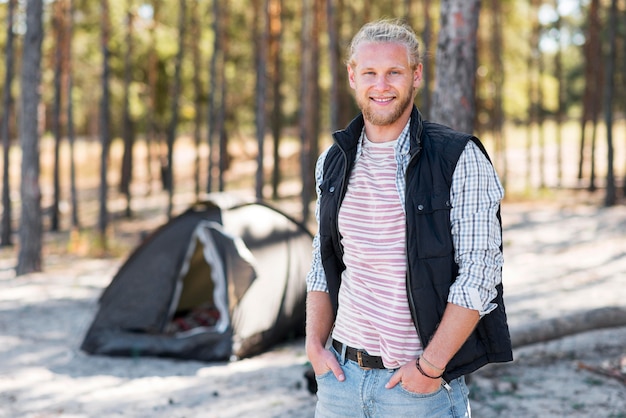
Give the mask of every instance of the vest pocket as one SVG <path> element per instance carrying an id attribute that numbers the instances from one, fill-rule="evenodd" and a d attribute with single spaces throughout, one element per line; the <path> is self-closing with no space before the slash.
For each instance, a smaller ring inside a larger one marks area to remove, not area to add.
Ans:
<path id="1" fill-rule="evenodd" d="M 411 200 L 411 209 L 414 215 L 413 220 L 409 220 L 408 237 L 409 251 L 415 251 L 418 258 L 425 258 L 444 257 L 454 253 L 451 233 L 450 214 L 451 206 L 448 193 L 434 193 L 432 194 L 423 194 L 415 195 Z M 415 221 L 415 228 L 411 228 L 411 221 Z"/>

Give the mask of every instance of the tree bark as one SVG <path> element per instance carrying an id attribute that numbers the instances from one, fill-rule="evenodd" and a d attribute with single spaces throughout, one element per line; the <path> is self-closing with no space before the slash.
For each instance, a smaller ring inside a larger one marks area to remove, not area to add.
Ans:
<path id="1" fill-rule="evenodd" d="M 615 205 L 617 200 L 614 167 L 613 125 L 613 103 L 615 80 L 615 67 L 617 43 L 617 16 L 618 12 L 617 7 L 617 0 L 612 0 L 610 9 L 608 26 L 609 34 L 609 48 L 608 57 L 606 60 L 606 70 L 604 94 L 604 101 L 605 123 L 607 134 L 607 173 L 605 201 L 604 202 L 605 206 L 611 206 Z"/>
<path id="2" fill-rule="evenodd" d="M 337 131 L 340 127 L 339 119 L 340 113 L 339 85 L 342 79 L 340 75 L 344 73 L 340 69 L 340 54 L 338 27 L 338 21 L 336 11 L 335 0 L 326 0 L 326 21 L 328 26 L 329 60 L 330 86 L 329 111 L 330 109 L 330 127 L 331 131 Z"/>
<path id="3" fill-rule="evenodd" d="M 193 9 L 191 13 L 191 27 L 193 43 L 192 42 L 193 68 L 194 102 L 194 142 L 195 150 L 194 173 L 194 181 L 195 185 L 194 192 L 197 200 L 200 194 L 200 173 L 201 169 L 200 160 L 200 149 L 202 121 L 202 103 L 203 91 L 200 74 L 201 74 L 201 59 L 200 42 L 196 40 L 202 39 L 202 29 L 199 22 L 199 0 L 193 1 Z"/>
<path id="4" fill-rule="evenodd" d="M 7 28 L 5 54 L 5 79 L 3 93 L 3 110 L 2 119 L 0 127 L 0 134 L 2 138 L 3 150 L 3 177 L 2 200 L 3 213 L 2 214 L 0 238 L 0 246 L 13 246 L 12 234 L 13 232 L 12 223 L 12 211 L 10 183 L 10 151 L 11 147 L 9 123 L 11 114 L 13 107 L 13 98 L 11 93 L 11 89 L 14 73 L 14 35 L 13 31 L 16 0 L 9 0 L 7 14 Z"/>
<path id="5" fill-rule="evenodd" d="M 148 84 L 148 99 L 146 119 L 146 167 L 148 183 L 148 193 L 151 193 L 153 180 L 154 178 L 152 169 L 153 155 L 159 153 L 153 153 L 153 145 L 158 146 L 158 131 L 156 122 L 157 102 L 158 63 L 156 31 L 157 22 L 159 17 L 159 13 L 160 0 L 152 0 L 151 4 L 153 11 L 149 26 L 150 42 L 147 74 Z"/>
<path id="6" fill-rule="evenodd" d="M 601 30 L 601 26 L 599 14 L 600 0 L 592 0 L 589 6 L 587 31 L 583 48 L 584 55 L 585 77 L 584 76 L 585 86 L 583 96 L 583 110 L 581 118 L 581 138 L 579 150 L 578 179 L 582 181 L 584 177 L 584 172 L 586 149 L 591 147 L 590 166 L 590 178 L 588 188 L 591 191 L 595 190 L 595 147 L 599 109 L 601 105 L 600 94 L 598 87 L 603 85 L 602 51 L 601 39 L 600 34 Z M 586 145 L 587 124 L 591 122 L 592 137 L 590 147 Z"/>
<path id="7" fill-rule="evenodd" d="M 272 178 L 272 199 L 279 199 L 279 194 L 278 190 L 281 179 L 280 164 L 280 147 L 283 121 L 282 108 L 281 82 L 282 72 L 281 48 L 283 27 L 282 18 L 282 0 L 272 0 L 270 3 L 270 52 L 269 52 L 272 69 L 272 106 L 271 127 L 273 142 L 273 158 L 274 164 Z"/>
<path id="8" fill-rule="evenodd" d="M 109 44 L 110 28 L 108 0 L 101 0 L 101 37 L 102 67 L 101 84 L 102 90 L 101 94 L 100 115 L 100 126 L 101 156 L 99 202 L 100 202 L 99 219 L 98 224 L 102 248 L 106 249 L 107 245 L 106 238 L 106 234 L 108 226 L 108 209 L 107 205 L 108 193 L 108 181 L 107 183 L 110 140 L 110 77 L 109 61 L 110 55 Z"/>
<path id="9" fill-rule="evenodd" d="M 558 38 L 558 44 L 554 59 L 555 76 L 557 83 L 557 100 L 556 123 L 557 162 L 556 160 L 557 170 L 557 187 L 561 187 L 563 182 L 563 148 L 562 144 L 563 132 L 563 122 L 565 118 L 565 81 L 563 75 L 563 62 L 562 58 L 563 54 L 562 29 L 562 17 L 558 9 L 559 0 L 553 0 L 553 6 L 557 14 L 557 19 L 555 23 L 555 27 Z"/>
<path id="10" fill-rule="evenodd" d="M 50 231 L 59 231 L 60 227 L 60 221 L 59 204 L 61 196 L 60 183 L 60 148 L 62 140 L 62 131 L 64 123 L 64 116 L 62 111 L 63 105 L 63 94 L 66 90 L 63 85 L 65 69 L 65 39 L 66 35 L 65 20 L 65 1 L 58 1 L 53 4 L 53 26 L 56 43 L 54 65 L 54 91 L 53 114 L 54 151 L 53 162 L 53 200 L 50 212 L 51 213 L 50 226 Z"/>
<path id="11" fill-rule="evenodd" d="M 529 7 L 529 21 L 531 22 L 530 45 L 530 50 L 527 59 L 528 82 L 527 91 L 528 106 L 527 111 L 526 144 L 526 164 L 525 181 L 527 191 L 533 188 L 532 182 L 533 152 L 533 141 L 535 126 L 537 126 L 539 101 L 537 97 L 538 95 L 538 84 L 539 84 L 537 72 L 539 51 L 539 39 L 538 0 L 531 0 Z"/>
<path id="12" fill-rule="evenodd" d="M 186 25 L 186 0 L 179 0 L 179 7 L 178 44 L 178 50 L 175 63 L 175 68 L 174 83 L 171 96 L 171 116 L 167 142 L 167 168 L 166 181 L 168 192 L 168 208 L 167 213 L 168 217 L 173 217 L 174 172 L 174 148 L 177 130 L 179 114 L 179 106 L 182 82 L 182 62 L 184 57 Z"/>
<path id="13" fill-rule="evenodd" d="M 493 71 L 491 71 L 494 91 L 493 96 L 493 108 L 491 118 L 491 131 L 494 138 L 495 148 L 494 162 L 502 180 L 502 185 L 506 188 L 508 177 L 508 173 L 505 138 L 503 134 L 504 119 L 503 100 L 503 94 L 505 78 L 504 64 L 502 58 L 502 46 L 503 42 L 502 31 L 502 12 L 501 5 L 499 0 L 491 0 L 492 29 L 491 42 L 491 46 Z"/>
<path id="14" fill-rule="evenodd" d="M 131 193 L 130 186 L 132 181 L 133 171 L 133 160 L 134 138 L 133 123 L 130 111 L 130 89 L 132 81 L 132 64 L 131 60 L 133 52 L 133 22 L 134 18 L 132 10 L 132 3 L 127 3 L 125 43 L 126 49 L 124 57 L 124 73 L 123 86 L 124 94 L 122 124 L 122 132 L 124 148 L 123 151 L 121 171 L 119 191 L 125 196 L 126 200 L 125 216 L 129 219 L 132 215 L 131 206 Z"/>
<path id="15" fill-rule="evenodd" d="M 216 140 L 221 130 L 221 123 L 218 106 L 220 103 L 219 85 L 224 84 L 224 80 L 220 80 L 223 73 L 223 53 L 222 49 L 223 43 L 222 39 L 223 35 L 222 30 L 222 16 L 219 0 L 213 0 L 212 6 L 213 18 L 212 26 L 214 42 L 213 43 L 213 49 L 209 65 L 209 97 L 208 116 L 207 118 L 209 126 L 208 131 L 208 149 L 209 147 L 208 164 L 207 193 L 213 192 L 214 186 L 214 179 L 219 175 L 215 173 L 217 167 L 219 167 L 219 153 L 215 151 L 218 146 Z"/>
<path id="16" fill-rule="evenodd" d="M 80 227 L 78 213 L 78 199 L 76 179 L 75 133 L 74 132 L 74 116 L 72 92 L 73 85 L 72 62 L 72 46 L 74 19 L 74 12 L 72 0 L 67 0 L 66 14 L 67 30 L 65 41 L 66 73 L 67 77 L 66 88 L 66 113 L 67 133 L 70 150 L 70 189 L 71 211 L 71 225 L 72 229 L 76 229 Z"/>
<path id="17" fill-rule="evenodd" d="M 21 192 L 22 203 L 21 222 L 19 230 L 20 246 L 16 271 L 17 276 L 33 272 L 42 271 L 42 225 L 41 192 L 39 181 L 40 170 L 39 155 L 38 109 L 40 101 L 39 86 L 41 75 L 41 49 L 43 37 L 43 0 L 27 0 L 26 19 L 27 28 L 24 40 L 23 59 L 21 83 L 21 98 L 20 133 L 22 149 Z"/>
<path id="18" fill-rule="evenodd" d="M 432 100 L 431 85 L 432 67 L 433 63 L 428 52 L 430 49 L 432 33 L 432 26 L 430 12 L 431 4 L 430 0 L 423 0 L 423 13 L 424 27 L 422 33 L 422 63 L 423 65 L 421 94 L 419 95 L 420 109 L 425 119 L 430 119 Z"/>
<path id="19" fill-rule="evenodd" d="M 267 89 L 267 57 L 270 22 L 269 9 L 269 0 L 255 0 L 255 29 L 253 32 L 255 36 L 256 85 L 255 118 L 257 145 L 257 163 L 255 187 L 255 195 L 258 200 L 263 200 L 264 170 L 264 152 L 265 134 L 267 122 L 266 111 Z"/>
<path id="20" fill-rule="evenodd" d="M 539 153 L 538 157 L 539 175 L 539 189 L 546 189 L 545 164 L 545 157 L 546 153 L 545 142 L 545 115 L 544 92 L 543 84 L 541 81 L 544 76 L 545 68 L 545 59 L 541 48 L 537 48 L 538 77 L 537 88 L 537 114 L 538 136 L 538 143 Z M 541 25 L 539 26 L 540 34 L 542 31 Z"/>
<path id="21" fill-rule="evenodd" d="M 440 25 L 436 58 L 436 82 L 431 113 L 432 120 L 449 126 L 463 132 L 472 133 L 474 129 L 475 109 L 475 77 L 477 61 L 477 41 L 476 36 L 480 6 L 480 0 L 441 0 Z"/>
<path id="22" fill-rule="evenodd" d="M 222 193 L 225 189 L 225 174 L 229 166 L 228 139 L 228 134 L 226 126 L 226 121 L 229 116 L 227 109 L 227 103 L 228 81 L 226 75 L 226 64 L 228 57 L 229 41 L 227 29 L 228 27 L 229 14 L 226 6 L 221 11 L 223 24 L 221 29 L 220 44 L 221 58 L 219 79 L 221 80 L 217 117 L 218 121 L 219 147 L 219 162 L 218 185 L 218 190 Z"/>
<path id="23" fill-rule="evenodd" d="M 322 3 L 317 0 L 306 0 L 303 4 L 303 9 L 301 40 L 302 50 L 300 100 L 302 104 L 300 111 L 300 124 L 302 187 L 302 222 L 307 222 L 309 215 L 309 205 L 312 199 L 314 191 L 313 176 L 313 166 L 317 153 L 317 138 L 319 134 L 319 102 L 318 81 L 319 76 L 317 63 L 319 58 L 319 27 L 321 8 Z"/>

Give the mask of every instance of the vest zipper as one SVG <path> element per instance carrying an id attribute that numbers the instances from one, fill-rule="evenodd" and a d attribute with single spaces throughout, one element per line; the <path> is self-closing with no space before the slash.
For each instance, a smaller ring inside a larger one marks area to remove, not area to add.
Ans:
<path id="1" fill-rule="evenodd" d="M 340 146 L 339 148 L 342 154 L 344 162 L 343 169 L 343 173 L 341 177 L 342 182 L 339 189 L 340 194 L 337 200 L 337 206 L 335 219 L 336 223 L 336 228 L 338 240 L 338 246 L 341 252 L 341 257 L 343 260 L 344 252 L 343 247 L 340 242 L 339 221 L 339 213 L 342 202 L 345 196 L 346 191 L 347 179 L 346 180 L 347 173 L 347 167 L 348 161 L 346 153 L 344 149 Z"/>
<path id="2" fill-rule="evenodd" d="M 418 336 L 421 342 L 421 337 L 417 319 L 417 311 L 415 305 L 411 284 L 409 254 L 409 244 L 407 238 L 405 241 L 405 250 L 407 255 L 406 260 L 406 288 L 410 311 Z M 412 154 L 407 165 L 407 168 L 405 172 L 405 209 L 408 214 L 408 205 L 409 201 L 408 197 L 409 193 L 408 182 L 408 174 L 413 162 L 421 152 L 421 146 L 418 146 L 417 150 Z M 405 223 L 405 235 L 408 237 L 408 217 Z M 422 341 L 422 346 L 424 349 L 424 344 Z"/>

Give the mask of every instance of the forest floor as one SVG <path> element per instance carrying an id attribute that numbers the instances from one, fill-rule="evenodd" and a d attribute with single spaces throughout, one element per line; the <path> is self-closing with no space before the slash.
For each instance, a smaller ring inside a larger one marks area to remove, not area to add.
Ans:
<path id="1" fill-rule="evenodd" d="M 307 364 L 302 340 L 291 341 L 253 358 L 232 362 L 208 363 L 157 358 L 116 358 L 87 355 L 78 348 L 97 310 L 97 299 L 124 260 L 124 250 L 117 256 L 101 257 L 74 255 L 61 249 L 69 239 L 68 235 L 57 237 L 57 250 L 48 242 L 45 272 L 16 277 L 13 270 L 16 260 L 12 250 L 0 250 L 0 418 L 101 417 L 313 417 L 316 396 L 309 394 L 304 376 Z M 609 306 L 626 308 L 626 205 L 604 208 L 597 204 L 584 204 L 575 200 L 559 199 L 559 203 L 537 202 L 505 202 L 503 212 L 506 265 L 504 276 L 505 298 L 511 329 L 547 319 Z M 514 362 L 488 366 L 470 376 L 469 384 L 474 417 L 626 417 L 626 327 L 594 330 L 516 349 Z M 153 221 L 118 222 L 114 236 L 120 246 L 131 248 L 138 243 L 143 232 L 155 226 Z M 612 378 L 601 373 L 614 373 Z"/>
<path id="2" fill-rule="evenodd" d="M 157 358 L 117 358 L 87 355 L 78 348 L 98 308 L 97 299 L 140 239 L 166 221 L 167 197 L 162 193 L 147 194 L 144 187 L 139 192 L 146 194 L 137 205 L 135 217 L 129 221 L 119 216 L 125 206 L 122 199 L 109 198 L 112 219 L 106 255 L 97 250 L 95 233 L 86 230 L 78 234 L 64 232 L 44 234 L 44 272 L 15 277 L 16 248 L 0 248 L 0 418 L 189 417 L 227 418 L 232 417 L 313 417 L 316 397 L 308 391 L 304 373 L 308 368 L 302 340 L 288 342 L 253 358 L 232 362 L 208 363 Z M 505 260 L 504 276 L 505 302 L 513 337 L 518 329 L 552 319 L 609 307 L 626 308 L 626 204 L 603 208 L 599 192 L 569 191 L 529 201 L 506 200 L 503 205 Z M 626 327 L 599 329 L 517 348 L 512 363 L 489 365 L 471 375 L 469 382 L 474 417 L 561 417 L 626 418 Z M 97 210 L 97 172 L 82 176 L 83 187 L 91 188 L 80 211 L 94 226 Z M 295 214 L 299 207 L 297 187 L 290 187 L 292 200 L 280 204 L 287 213 Z M 176 191 L 175 213 L 179 213 L 193 201 L 192 196 Z M 194 152 L 177 152 L 181 171 L 192 168 Z M 513 159 L 511 181 L 524 179 L 523 162 Z M 254 179 L 254 162 L 239 163 L 238 172 Z M 86 163 L 97 160 L 97 151 L 86 147 L 80 160 Z M 177 184 L 192 185 L 192 173 L 187 172 Z M 295 168 L 298 157 L 294 150 L 286 149 Z M 50 162 L 44 159 L 44 175 L 49 175 Z M 238 149 L 233 155 L 248 155 Z M 512 153 L 521 160 L 522 153 Z M 575 149 L 565 155 L 576 155 Z"/>

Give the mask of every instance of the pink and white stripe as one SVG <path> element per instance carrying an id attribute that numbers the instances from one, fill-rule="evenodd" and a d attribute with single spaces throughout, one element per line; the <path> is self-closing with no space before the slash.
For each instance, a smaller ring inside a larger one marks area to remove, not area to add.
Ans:
<path id="1" fill-rule="evenodd" d="M 333 333 L 334 338 L 350 346 L 365 349 L 369 354 L 382 356 L 386 368 L 396 368 L 415 358 L 422 348 L 410 314 L 406 289 L 405 216 L 395 183 L 397 165 L 394 154 L 395 141 L 383 143 L 372 143 L 365 139 L 363 149 L 350 178 L 347 192 L 339 213 L 339 227 L 344 248 L 344 262 L 346 266 L 339 295 L 339 309 Z"/>

